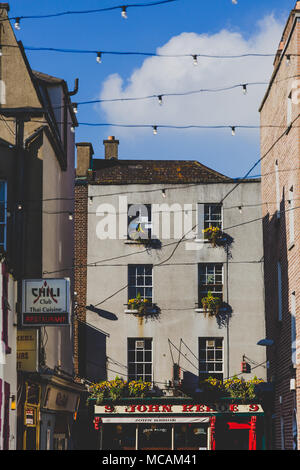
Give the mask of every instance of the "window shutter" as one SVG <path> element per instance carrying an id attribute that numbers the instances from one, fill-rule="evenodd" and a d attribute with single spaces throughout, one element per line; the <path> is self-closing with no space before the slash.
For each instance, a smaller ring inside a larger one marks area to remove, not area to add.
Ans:
<path id="1" fill-rule="evenodd" d="M 198 203 L 198 210 L 197 212 L 198 218 L 197 222 L 198 226 L 198 238 L 200 239 L 204 239 L 204 234 L 202 230 L 204 229 L 204 203 Z"/>

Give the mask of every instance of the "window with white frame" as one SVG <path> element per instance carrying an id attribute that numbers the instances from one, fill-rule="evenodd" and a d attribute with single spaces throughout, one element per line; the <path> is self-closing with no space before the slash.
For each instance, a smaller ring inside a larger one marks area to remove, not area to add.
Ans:
<path id="1" fill-rule="evenodd" d="M 222 205 L 220 204 L 204 204 L 204 229 L 211 227 L 217 227 L 222 230 Z"/>
<path id="2" fill-rule="evenodd" d="M 292 362 L 295 366 L 297 363 L 297 345 L 296 338 L 297 340 L 296 333 L 296 295 L 295 291 L 293 292 L 292 292 L 290 300 L 291 304 L 291 346 L 292 358 Z"/>
<path id="3" fill-rule="evenodd" d="M 204 380 L 209 377 L 219 378 L 218 379 L 223 381 L 223 367 L 224 361 L 223 342 L 223 338 L 199 337 L 199 374 L 200 380 Z"/>
<path id="4" fill-rule="evenodd" d="M 278 301 L 278 321 L 282 321 L 282 275 L 281 264 L 278 260 L 277 267 L 277 283 Z"/>
<path id="5" fill-rule="evenodd" d="M 275 176 L 276 194 L 276 207 L 277 211 L 276 213 L 278 220 L 280 217 L 280 189 L 279 170 L 279 163 L 277 159 L 275 162 Z"/>
<path id="6" fill-rule="evenodd" d="M 135 380 L 140 380 L 148 382 L 152 382 L 152 338 L 128 338 L 128 381 Z"/>
<path id="7" fill-rule="evenodd" d="M 222 205 L 215 203 L 198 203 L 198 235 L 199 239 L 204 239 L 203 230 L 204 230 L 210 227 L 217 227 L 222 230 L 223 225 L 222 214 Z"/>
<path id="8" fill-rule="evenodd" d="M 152 213 L 150 204 L 128 204 L 128 240 L 146 239 L 150 240 L 152 233 Z"/>
<path id="9" fill-rule="evenodd" d="M 288 96 L 287 103 L 287 127 L 289 127 L 291 125 L 292 121 L 292 92 L 290 92 Z"/>
<path id="10" fill-rule="evenodd" d="M 128 265 L 128 300 L 135 298 L 140 295 L 142 299 L 147 299 L 152 303 L 153 291 L 153 284 L 152 286 L 153 279 L 152 275 L 153 269 L 153 265 Z"/>
<path id="11" fill-rule="evenodd" d="M 6 244 L 7 214 L 7 183 L 4 181 L 0 181 L 0 246 L 5 252 L 6 248 Z"/>
<path id="12" fill-rule="evenodd" d="M 292 185 L 289 191 L 289 235 L 289 241 L 291 245 L 294 243 L 294 196 L 293 187 Z"/>
<path id="13" fill-rule="evenodd" d="M 223 301 L 223 265 L 219 263 L 218 264 L 210 263 L 207 264 L 201 263 L 198 266 L 198 288 L 199 296 L 198 294 L 199 305 L 201 305 L 201 300 L 208 295 L 208 292 L 211 292 L 213 296 L 218 297 Z"/>

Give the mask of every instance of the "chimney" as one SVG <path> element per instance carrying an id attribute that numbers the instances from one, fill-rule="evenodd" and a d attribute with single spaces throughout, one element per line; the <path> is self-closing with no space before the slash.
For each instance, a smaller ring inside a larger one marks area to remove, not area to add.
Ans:
<path id="1" fill-rule="evenodd" d="M 92 157 L 94 153 L 93 147 L 91 143 L 82 142 L 76 144 L 77 150 L 77 161 L 76 176 L 79 177 L 85 177 L 88 175 L 88 171 L 91 167 L 92 163 Z"/>
<path id="2" fill-rule="evenodd" d="M 118 159 L 118 150 L 119 140 L 115 140 L 115 137 L 113 136 L 109 136 L 108 139 L 103 141 L 103 142 L 105 149 L 105 159 Z"/>

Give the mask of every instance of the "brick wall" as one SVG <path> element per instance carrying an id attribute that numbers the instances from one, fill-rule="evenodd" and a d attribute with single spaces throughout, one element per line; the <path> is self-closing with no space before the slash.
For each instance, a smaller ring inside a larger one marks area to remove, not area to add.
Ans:
<path id="1" fill-rule="evenodd" d="M 76 317 L 82 322 L 86 322 L 86 311 L 85 307 L 86 303 L 87 279 L 87 240 L 88 204 L 88 185 L 81 182 L 75 185 L 75 291 L 78 295 L 74 298 L 77 304 L 75 308 L 76 314 L 74 321 L 74 366 L 76 376 L 79 376 L 79 361 L 80 347 L 78 333 L 78 325 L 79 323 Z"/>
<path id="2" fill-rule="evenodd" d="M 284 433 L 284 449 L 293 449 L 293 411 L 300 399 L 298 391 L 290 391 L 290 379 L 297 373 L 297 384 L 300 385 L 300 368 L 294 369 L 292 362 L 291 335 L 291 295 L 295 291 L 296 303 L 296 313 L 300 302 L 300 261 L 299 244 L 300 222 L 300 181 L 299 134 L 300 118 L 296 121 L 293 127 L 287 132 L 287 121 L 288 97 L 291 91 L 295 75 L 300 74 L 300 62 L 298 56 L 291 56 L 290 64 L 283 58 L 279 65 L 261 111 L 262 199 L 263 203 L 262 210 L 263 214 L 265 265 L 265 296 L 267 337 L 275 341 L 274 346 L 267 348 L 268 357 L 270 361 L 269 380 L 273 380 L 275 385 L 273 432 L 273 446 L 277 449 L 282 448 L 282 437 Z M 297 54 L 300 50 L 300 24 L 298 20 L 287 45 L 285 43 L 292 26 L 291 17 L 284 35 L 284 45 L 286 54 Z M 282 278 L 282 321 L 278 321 L 278 293 L 277 264 L 279 260 L 281 264 Z M 293 246 L 291 242 L 290 226 L 289 219 L 290 215 L 289 190 L 293 186 L 294 201 L 294 227 L 295 237 Z M 280 219 L 276 217 L 277 201 L 275 161 L 278 165 L 278 173 L 280 193 Z M 296 118 L 300 111 L 300 104 L 292 104 L 292 120 Z M 297 338 L 300 338 L 300 320 L 296 317 Z M 281 126 L 276 128 L 264 127 L 270 125 Z M 300 448 L 300 441 L 298 436 L 298 448 Z M 282 434 L 282 424 L 285 430 Z"/>

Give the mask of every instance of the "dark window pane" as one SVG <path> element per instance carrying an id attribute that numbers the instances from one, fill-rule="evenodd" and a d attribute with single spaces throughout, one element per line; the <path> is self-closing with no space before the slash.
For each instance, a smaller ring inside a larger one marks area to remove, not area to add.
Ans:
<path id="1" fill-rule="evenodd" d="M 137 367 L 136 371 L 137 369 L 137 374 L 142 374 L 143 372 L 143 364 L 138 364 L 136 365 Z"/>
<path id="2" fill-rule="evenodd" d="M 152 357 L 151 351 L 146 351 L 145 354 L 145 362 L 151 362 L 152 358 L 151 355 Z"/>
<path id="3" fill-rule="evenodd" d="M 135 360 L 135 352 L 133 351 L 129 351 L 128 354 L 128 361 L 130 362 L 134 362 Z"/>
<path id="4" fill-rule="evenodd" d="M 135 375 L 135 364 L 129 364 L 128 367 L 128 374 L 131 375 Z"/>
<path id="5" fill-rule="evenodd" d="M 133 338 L 128 338 L 128 348 L 131 349 L 135 349 L 135 339 Z"/>
<path id="6" fill-rule="evenodd" d="M 143 351 L 141 350 L 139 351 L 137 351 L 137 362 L 143 362 Z"/>
<path id="7" fill-rule="evenodd" d="M 151 374 L 152 370 L 152 364 L 145 364 L 145 373 L 147 374 Z"/>
<path id="8" fill-rule="evenodd" d="M 152 340 L 150 339 L 145 339 L 145 349 L 150 350 L 151 352 L 152 348 Z"/>

